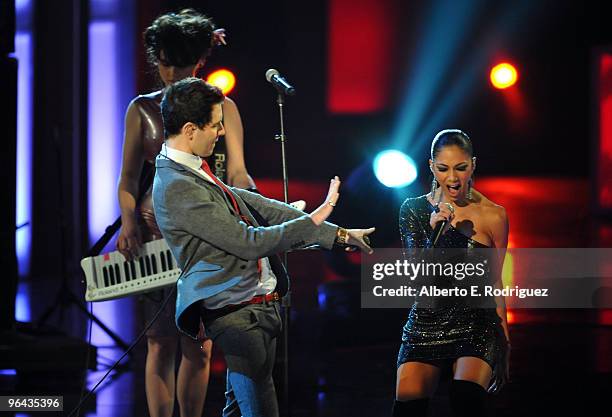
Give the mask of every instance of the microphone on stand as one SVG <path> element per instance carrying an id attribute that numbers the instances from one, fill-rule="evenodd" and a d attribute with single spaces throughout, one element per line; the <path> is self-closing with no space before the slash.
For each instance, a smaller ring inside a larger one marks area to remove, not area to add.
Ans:
<path id="1" fill-rule="evenodd" d="M 280 74 L 278 70 L 274 69 L 268 69 L 265 74 L 266 80 L 272 84 L 277 90 L 277 91 L 286 95 L 295 95 L 295 88 L 288 83 Z"/>

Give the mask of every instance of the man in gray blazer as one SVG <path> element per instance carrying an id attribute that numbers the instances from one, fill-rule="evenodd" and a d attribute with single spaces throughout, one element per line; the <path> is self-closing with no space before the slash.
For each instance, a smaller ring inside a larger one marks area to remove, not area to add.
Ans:
<path id="1" fill-rule="evenodd" d="M 309 215 L 288 205 L 245 190 L 227 187 L 214 176 L 203 159 L 212 153 L 219 136 L 224 134 L 222 108 L 224 97 L 220 90 L 197 78 L 188 78 L 173 84 L 166 92 L 161 104 L 166 141 L 156 161 L 156 172 L 153 187 L 153 202 L 158 225 L 182 271 L 177 283 L 176 324 L 181 331 L 196 339 L 202 319 L 208 336 L 222 348 L 228 368 L 226 416 L 273 417 L 279 415 L 272 377 L 277 337 L 282 329 L 278 301 L 282 295 L 276 289 L 287 288 L 287 284 L 279 281 L 287 276 L 274 272 L 269 259 L 279 253 L 316 244 L 329 249 L 335 244 L 354 246 L 371 253 L 367 237 L 374 229 L 344 229 L 325 221 L 337 203 L 340 182 L 337 177 L 332 179 L 326 201 Z M 268 222 L 264 227 L 258 220 Z"/>

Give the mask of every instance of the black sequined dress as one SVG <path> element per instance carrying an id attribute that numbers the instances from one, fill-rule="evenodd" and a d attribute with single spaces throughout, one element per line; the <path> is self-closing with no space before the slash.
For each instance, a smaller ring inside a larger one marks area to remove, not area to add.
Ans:
<path id="1" fill-rule="evenodd" d="M 407 362 L 423 362 L 440 366 L 448 361 L 467 356 L 481 358 L 493 368 L 501 352 L 503 331 L 501 325 L 501 320 L 494 309 L 473 308 L 460 303 L 451 303 L 435 308 L 417 308 L 416 303 L 410 310 L 408 319 L 403 329 L 402 341 L 398 355 L 397 366 Z M 429 238 L 433 232 L 429 222 L 431 213 L 434 209 L 425 196 L 405 200 L 400 209 L 399 227 L 403 244 L 406 248 L 423 248 L 430 247 Z M 438 247 L 447 248 L 486 248 L 488 247 L 467 237 L 451 226 L 439 240 Z"/>

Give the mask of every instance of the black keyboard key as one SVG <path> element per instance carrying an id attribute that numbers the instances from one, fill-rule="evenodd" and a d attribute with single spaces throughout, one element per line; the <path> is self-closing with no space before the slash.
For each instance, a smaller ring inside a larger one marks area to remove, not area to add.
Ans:
<path id="1" fill-rule="evenodd" d="M 164 273 L 167 269 L 166 266 L 166 262 L 165 257 L 163 252 L 162 251 L 159 255 L 161 262 L 162 273 L 163 271 Z"/>
<path id="2" fill-rule="evenodd" d="M 124 282 L 124 279 L 122 279 L 120 271 L 120 268 L 118 264 L 115 264 L 114 268 L 115 268 L 116 283 L 120 283 Z"/>
<path id="3" fill-rule="evenodd" d="M 143 258 L 145 258 L 146 272 L 147 276 L 148 276 L 152 275 L 150 258 L 149 255 L 147 255 Z"/>
<path id="4" fill-rule="evenodd" d="M 109 269 L 110 285 L 115 285 L 115 277 L 114 270 L 113 266 L 110 266 Z"/>
<path id="5" fill-rule="evenodd" d="M 172 256 L 170 250 L 166 250 L 166 261 L 167 259 L 168 269 L 170 270 L 174 269 L 172 258 Z"/>
<path id="6" fill-rule="evenodd" d="M 131 280 L 130 273 L 129 263 L 126 260 L 123 264 L 124 268 L 124 272 L 125 282 L 129 282 Z"/>
<path id="7" fill-rule="evenodd" d="M 157 255 L 153 254 L 151 256 L 151 261 L 153 274 L 157 274 L 158 272 L 156 256 Z"/>

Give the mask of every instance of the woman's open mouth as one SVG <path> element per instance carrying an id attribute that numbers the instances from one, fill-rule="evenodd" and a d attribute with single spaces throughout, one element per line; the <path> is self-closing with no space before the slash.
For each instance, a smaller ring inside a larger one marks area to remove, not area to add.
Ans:
<path id="1" fill-rule="evenodd" d="M 447 189 L 448 189 L 450 195 L 455 196 L 459 194 L 459 190 L 461 189 L 461 184 L 457 184 L 453 185 L 447 185 Z"/>

